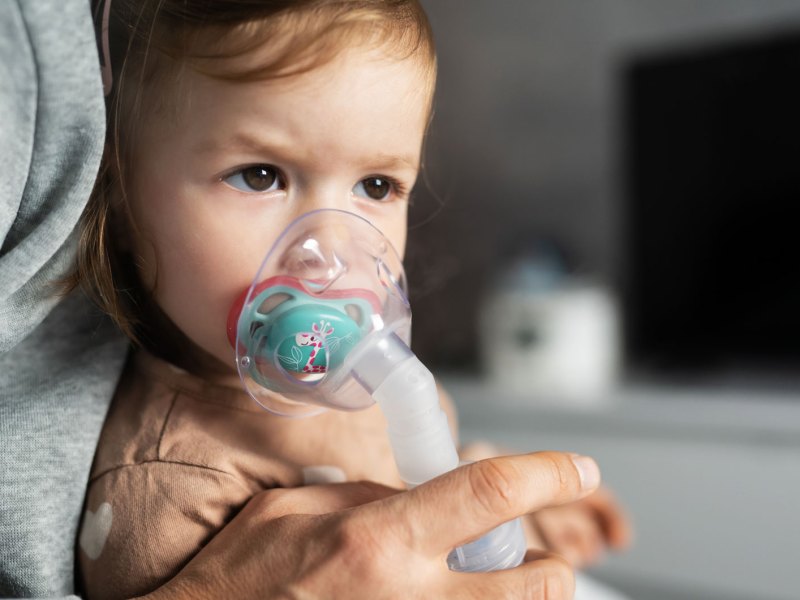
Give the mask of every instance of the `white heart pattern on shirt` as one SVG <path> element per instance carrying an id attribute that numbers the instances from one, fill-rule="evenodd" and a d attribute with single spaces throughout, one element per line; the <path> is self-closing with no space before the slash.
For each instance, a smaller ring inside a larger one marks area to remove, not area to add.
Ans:
<path id="1" fill-rule="evenodd" d="M 112 522 L 112 506 L 107 502 L 103 502 L 94 513 L 87 509 L 84 514 L 82 527 L 79 538 L 79 546 L 85 552 L 89 559 L 94 560 L 100 556 L 109 534 Z"/>

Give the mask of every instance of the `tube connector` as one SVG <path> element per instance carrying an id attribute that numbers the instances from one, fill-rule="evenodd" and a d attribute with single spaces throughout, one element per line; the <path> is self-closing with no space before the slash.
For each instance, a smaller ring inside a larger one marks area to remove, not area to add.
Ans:
<path id="1" fill-rule="evenodd" d="M 459 467 L 459 459 L 445 413 L 441 408 L 435 380 L 431 373 L 396 334 L 390 333 L 363 341 L 351 368 L 354 376 L 369 392 L 383 411 L 388 423 L 388 435 L 400 476 L 411 488 Z M 511 568 L 521 563 L 526 551 L 526 544 L 520 520 L 516 519 L 495 528 L 477 540 L 453 550 L 446 561 L 452 570 L 465 571 L 487 571 Z"/>
<path id="2" fill-rule="evenodd" d="M 400 477 L 410 486 L 415 486 L 456 468 L 460 462 L 445 413 L 441 409 L 436 384 L 432 374 L 397 335 L 393 333 L 372 341 L 369 348 L 363 352 L 353 370 L 356 377 L 372 395 L 381 408 L 388 422 L 388 433 Z"/>

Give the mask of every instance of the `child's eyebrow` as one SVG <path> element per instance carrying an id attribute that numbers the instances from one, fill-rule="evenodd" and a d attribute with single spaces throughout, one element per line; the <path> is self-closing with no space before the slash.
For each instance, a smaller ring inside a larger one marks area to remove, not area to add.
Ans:
<path id="1" fill-rule="evenodd" d="M 191 149 L 198 154 L 212 154 L 218 152 L 228 152 L 245 150 L 273 156 L 285 157 L 291 162 L 299 163 L 301 161 L 294 159 L 293 147 L 289 144 L 277 144 L 265 142 L 245 133 L 239 133 L 223 139 L 208 138 L 198 143 Z M 410 155 L 398 155 L 383 153 L 375 153 L 353 159 L 349 161 L 360 165 L 368 170 L 400 170 L 407 169 L 415 172 L 419 171 L 419 162 L 417 157 Z"/>
<path id="2" fill-rule="evenodd" d="M 387 169 L 391 170 L 398 169 L 411 169 L 415 171 L 419 171 L 419 165 L 417 160 L 410 156 L 399 156 L 387 154 L 376 154 L 369 157 L 366 162 L 376 169 Z"/>
<path id="3" fill-rule="evenodd" d="M 288 146 L 267 144 L 252 137 L 246 134 L 236 134 L 224 139 L 212 138 L 205 139 L 193 146 L 192 151 L 199 154 L 208 154 L 223 151 L 231 152 L 230 151 L 243 149 L 261 152 L 276 153 L 283 153 L 288 150 Z"/>

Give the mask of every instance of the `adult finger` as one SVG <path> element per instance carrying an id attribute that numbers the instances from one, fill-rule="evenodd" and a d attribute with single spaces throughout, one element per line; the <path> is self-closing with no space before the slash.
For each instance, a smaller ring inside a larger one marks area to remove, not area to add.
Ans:
<path id="1" fill-rule="evenodd" d="M 571 600 L 574 595 L 574 574 L 572 568 L 564 558 L 554 553 L 528 551 L 525 563 L 517 568 L 487 573 L 454 573 L 447 579 L 448 593 L 442 597 L 483 599 L 490 598 L 510 598 L 532 600 Z"/>
<path id="2" fill-rule="evenodd" d="M 401 491 L 372 481 L 362 481 L 306 486 L 295 488 L 279 488 L 267 490 L 254 496 L 247 505 L 247 510 L 258 512 L 263 518 L 273 519 L 292 514 L 324 514 L 340 511 L 390 497 Z"/>
<path id="3" fill-rule="evenodd" d="M 501 523 L 536 510 L 577 500 L 594 491 L 600 483 L 600 472 L 594 460 L 588 457 L 557 452 L 541 452 L 531 454 L 493 458 L 466 465 L 419 486 L 405 494 L 395 496 L 372 506 L 379 519 L 385 519 L 387 511 L 392 512 L 405 524 L 402 530 L 407 537 L 406 542 L 417 550 L 432 554 L 444 553 L 477 537 Z"/>

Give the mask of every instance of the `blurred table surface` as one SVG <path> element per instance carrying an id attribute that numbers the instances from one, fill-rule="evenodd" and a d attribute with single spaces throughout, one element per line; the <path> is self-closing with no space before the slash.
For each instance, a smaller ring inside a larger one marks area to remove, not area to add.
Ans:
<path id="1" fill-rule="evenodd" d="M 591 573 L 642 600 L 798 600 L 800 592 L 800 393 L 671 388 L 653 385 L 627 386 L 589 403 L 560 402 L 507 390 L 475 377 L 439 373 L 440 380 L 453 397 L 459 409 L 462 442 L 487 439 L 516 451 L 551 449 L 574 451 L 594 456 L 600 464 L 605 482 L 614 490 L 632 515 L 636 530 L 636 544 L 627 554 L 610 557 Z"/>

